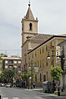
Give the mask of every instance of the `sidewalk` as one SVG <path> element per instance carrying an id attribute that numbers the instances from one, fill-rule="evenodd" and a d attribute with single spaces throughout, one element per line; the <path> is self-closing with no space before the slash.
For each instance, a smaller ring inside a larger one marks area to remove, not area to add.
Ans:
<path id="1" fill-rule="evenodd" d="M 31 91 L 35 90 L 33 91 L 41 91 L 42 93 L 43 89 L 44 88 L 31 88 L 33 89 L 30 88 L 28 89 L 24 89 L 30 91 Z"/>
<path id="2" fill-rule="evenodd" d="M 31 90 L 39 91 L 43 91 L 43 88 L 34 88 Z"/>
<path id="3" fill-rule="evenodd" d="M 61 91 L 61 95 L 66 95 L 66 91 L 65 89 L 62 93 Z"/>

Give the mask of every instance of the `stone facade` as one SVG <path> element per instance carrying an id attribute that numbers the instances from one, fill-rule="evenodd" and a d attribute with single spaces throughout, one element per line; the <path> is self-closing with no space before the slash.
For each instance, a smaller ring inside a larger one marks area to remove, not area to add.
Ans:
<path id="1" fill-rule="evenodd" d="M 13 56 L 14 57 L 2 57 L 2 70 L 8 69 L 15 68 L 17 69 L 19 74 L 21 74 L 21 70 L 22 72 L 21 68 L 21 64 L 22 62 L 21 57 L 17 57 Z"/>
<path id="2" fill-rule="evenodd" d="M 48 39 L 38 46 L 36 47 L 28 53 L 28 67 L 30 67 L 34 69 L 32 71 L 34 75 L 33 81 L 37 83 L 40 83 L 44 81 L 51 81 L 52 80 L 50 72 L 51 70 L 51 66 L 56 66 L 57 60 L 56 59 L 58 46 L 57 45 L 59 42 L 64 41 L 62 40 L 66 38 L 66 37 L 62 36 L 56 36 L 58 35 L 54 36 L 53 36 Z M 34 68 L 35 66 L 36 66 L 38 66 L 38 71 L 37 74 Z M 48 59 L 48 56 L 50 56 L 50 59 Z"/>
<path id="3" fill-rule="evenodd" d="M 52 36 L 48 34 L 38 34 L 38 19 L 37 18 L 35 19 L 32 13 L 30 6 L 29 5 L 28 10 L 25 17 L 23 18 L 21 22 L 22 24 L 22 72 L 25 72 L 26 74 L 27 70 L 27 63 L 28 59 L 27 54 L 29 51 L 33 49 L 44 41 L 48 39 L 48 38 Z"/>
<path id="4" fill-rule="evenodd" d="M 61 50 L 60 51 L 61 55 L 60 53 L 61 56 L 64 55 L 64 57 L 62 61 L 64 61 L 63 68 L 63 75 L 61 81 L 61 85 L 65 90 L 66 88 L 66 40 L 65 40 L 60 43 L 59 44 Z M 61 61 L 60 60 L 60 62 L 61 62 Z"/>
<path id="5" fill-rule="evenodd" d="M 38 33 L 38 19 L 36 18 L 35 20 L 31 10 L 30 6 L 29 5 L 28 10 L 25 17 L 23 18 L 21 22 L 22 24 L 22 67 L 23 65 L 22 70 L 26 71 L 26 66 L 27 68 L 26 63 L 27 65 L 26 61 L 27 59 L 26 56 L 27 58 L 27 53 L 30 48 L 31 50 L 30 44 L 31 43 L 27 40 L 33 36 L 37 35 Z"/>
<path id="6" fill-rule="evenodd" d="M 22 73 L 26 73 L 26 72 L 30 71 L 34 73 L 34 76 L 33 81 L 38 82 L 36 83 L 40 83 L 44 81 L 51 81 L 52 79 L 50 74 L 51 66 L 52 64 L 53 66 L 57 65 L 58 61 L 57 63 L 58 60 L 56 58 L 58 52 L 60 55 L 59 50 L 60 50 L 58 46 L 56 45 L 65 39 L 66 37 L 66 36 L 61 35 L 60 37 L 60 35 L 56 35 L 42 34 L 38 34 L 38 20 L 37 18 L 35 19 L 32 13 L 30 6 L 29 5 L 28 10 L 26 16 L 22 19 L 21 24 L 22 22 Z M 38 66 L 38 72 L 36 73 L 35 69 L 36 67 L 34 66 Z M 47 56 L 50 55 L 50 59 L 48 61 Z M 30 68 L 32 69 L 29 69 Z"/>

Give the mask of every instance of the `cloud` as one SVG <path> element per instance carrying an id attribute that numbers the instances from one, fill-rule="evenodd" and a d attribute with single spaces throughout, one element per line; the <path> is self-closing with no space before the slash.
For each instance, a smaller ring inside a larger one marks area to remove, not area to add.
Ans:
<path id="1" fill-rule="evenodd" d="M 0 0 L 0 49 L 5 49 L 3 50 L 10 49 L 20 49 L 19 52 L 21 49 L 21 34 L 22 30 L 20 29 L 22 29 L 21 20 L 25 15 L 27 11 L 28 7 L 28 1 L 30 0 Z M 39 21 L 39 32 L 42 33 L 60 34 L 64 33 L 65 35 L 66 31 L 66 0 L 31 0 L 31 8 L 33 13 L 35 17 L 38 17 Z M 11 54 L 15 53 L 13 52 L 9 53 Z M 5 43 L 6 41 L 6 45 Z"/>

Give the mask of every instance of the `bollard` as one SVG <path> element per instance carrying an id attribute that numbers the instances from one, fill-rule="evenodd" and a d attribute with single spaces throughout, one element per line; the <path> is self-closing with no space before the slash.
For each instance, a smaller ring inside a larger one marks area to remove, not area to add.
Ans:
<path id="1" fill-rule="evenodd" d="M 1 99 L 1 95 L 0 94 L 0 99 Z"/>
<path id="2" fill-rule="evenodd" d="M 60 88 L 58 88 L 58 96 L 60 96 Z"/>

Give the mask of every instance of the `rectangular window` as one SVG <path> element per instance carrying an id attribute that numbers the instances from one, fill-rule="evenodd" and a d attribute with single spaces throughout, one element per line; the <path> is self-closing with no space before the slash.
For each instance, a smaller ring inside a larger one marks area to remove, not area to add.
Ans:
<path id="1" fill-rule="evenodd" d="M 16 62 L 18 61 L 14 61 L 14 64 L 18 63 Z"/>
<path id="2" fill-rule="evenodd" d="M 40 72 L 40 81 L 42 81 L 42 76 Z"/>
<path id="3" fill-rule="evenodd" d="M 22 61 L 18 61 L 19 65 L 21 62 Z M 16 60 L 16 62 L 17 62 L 17 61 Z"/>
<path id="4" fill-rule="evenodd" d="M 32 59 L 34 57 L 33 53 L 32 55 Z"/>
<path id="5" fill-rule="evenodd" d="M 40 69 L 41 67 L 41 59 L 40 61 Z"/>
<path id="6" fill-rule="evenodd" d="M 40 55 L 41 53 L 41 48 L 40 50 Z"/>
<path id="7" fill-rule="evenodd" d="M 5 68 L 6 69 L 9 67 L 6 65 Z"/>
<path id="8" fill-rule="evenodd" d="M 15 68 L 17 68 L 16 64 L 14 67 Z"/>
<path id="9" fill-rule="evenodd" d="M 9 68 L 12 68 L 14 66 L 9 66 Z"/>
<path id="10" fill-rule="evenodd" d="M 13 60 L 11 60 L 10 59 L 9 64 L 13 64 Z"/>
<path id="11" fill-rule="evenodd" d="M 18 73 L 21 73 L 21 71 L 18 71 Z"/>
<path id="12" fill-rule="evenodd" d="M 46 44 L 46 46 L 46 52 L 48 49 Z"/>
<path id="13" fill-rule="evenodd" d="M 42 48 L 42 53 L 44 53 L 44 48 Z"/>
<path id="14" fill-rule="evenodd" d="M 8 62 L 6 59 L 5 63 L 7 64 Z"/>
<path id="15" fill-rule="evenodd" d="M 35 53 L 35 58 L 37 55 L 35 51 Z"/>
<path id="16" fill-rule="evenodd" d="M 37 83 L 37 74 L 35 74 L 35 80 Z"/>
<path id="17" fill-rule="evenodd" d="M 18 68 L 21 68 L 21 66 L 18 66 Z"/>

